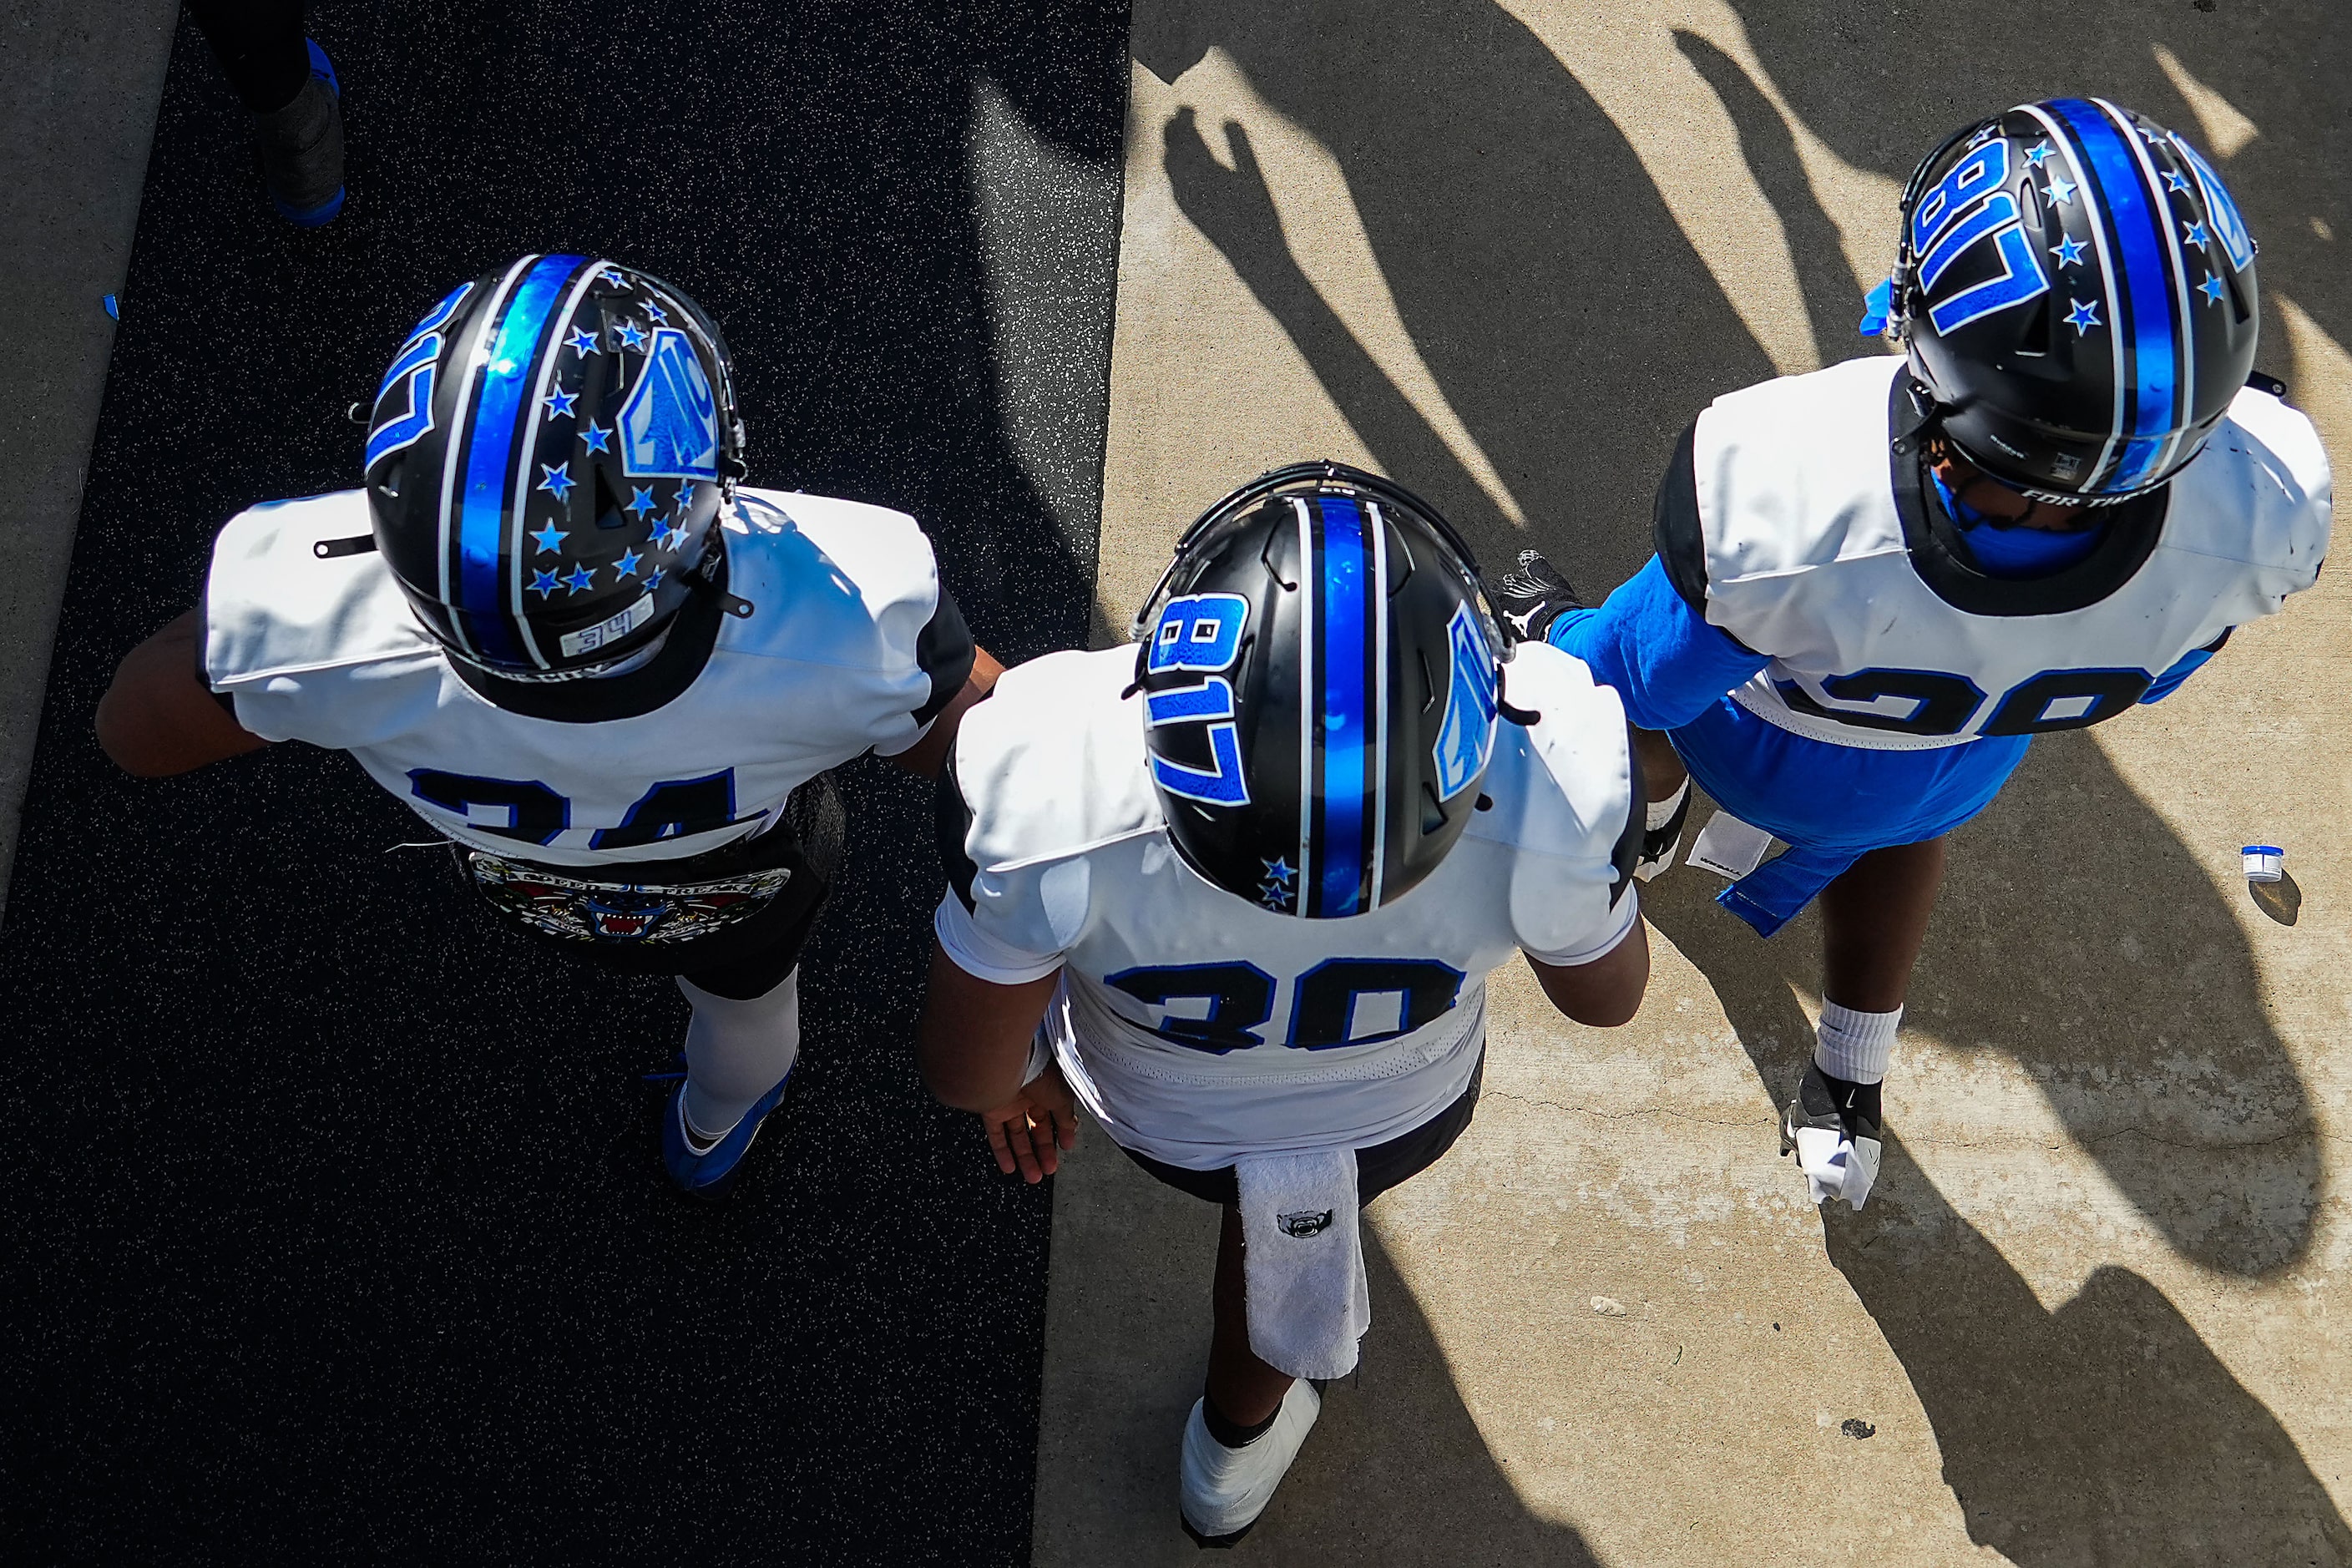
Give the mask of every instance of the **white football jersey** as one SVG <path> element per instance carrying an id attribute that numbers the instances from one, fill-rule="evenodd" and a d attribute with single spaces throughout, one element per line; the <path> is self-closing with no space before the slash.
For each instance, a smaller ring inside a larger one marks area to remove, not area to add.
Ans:
<path id="1" fill-rule="evenodd" d="M 2084 561 L 2042 578 L 1995 580 L 1958 563 L 1931 538 L 1915 449 L 1897 447 L 1900 358 L 1873 357 L 1751 387 L 1719 399 L 1698 418 L 1692 447 L 1708 620 L 1773 662 L 1732 697 L 1761 718 L 1808 737 L 1862 748 L 1919 749 L 2095 722 L 2125 710 L 2178 661 L 2314 584 L 2327 546 L 2332 502 L 2329 464 L 2310 421 L 2265 392 L 2242 390 L 2202 451 L 2169 485 L 2159 528 L 2126 519 Z"/>
<path id="2" fill-rule="evenodd" d="M 1135 678 L 1134 648 L 1052 654 L 1006 673 L 990 699 L 967 712 L 955 745 L 955 777 L 968 812 L 969 903 L 951 887 L 934 922 L 945 952 L 970 973 L 1004 984 L 1064 973 L 1048 1027 L 1072 1087 L 1120 1143 L 1177 1166 L 1213 1170 L 1246 1153 L 1373 1145 L 1427 1121 L 1465 1091 L 1482 1049 L 1486 974 L 1517 950 L 1558 966 L 1597 961 L 1633 928 L 1638 898 L 1612 859 L 1632 812 L 1626 724 L 1615 692 L 1595 685 L 1581 662 L 1547 645 L 1522 645 L 1504 671 L 1507 702 L 1541 716 L 1531 729 L 1503 723 L 1468 828 L 1436 870 L 1402 898 L 1358 917 L 1312 920 L 1271 911 L 1207 882 L 1173 848 L 1147 767 L 1141 696 L 1121 696 Z"/>
<path id="3" fill-rule="evenodd" d="M 445 836 L 484 850 L 569 867 L 688 858 L 761 831 L 802 783 L 869 749 L 893 755 L 919 741 L 939 702 L 925 630 L 943 604 L 930 544 L 911 518 L 879 507 L 821 497 L 745 489 L 725 522 L 728 591 L 751 612 L 719 616 L 715 645 L 681 690 L 642 692 L 652 668 L 604 680 L 522 687 L 517 696 L 530 709 L 589 695 L 601 701 L 638 681 L 643 710 L 625 717 L 533 717 L 487 701 L 421 626 L 380 553 L 314 547 L 370 535 L 368 500 L 358 489 L 255 508 L 231 521 L 217 538 L 206 586 L 205 668 L 215 690 L 231 695 L 239 724 L 268 741 L 299 740 L 352 752 L 370 774 Z M 970 648 L 958 620 L 943 662 L 960 661 Z"/>

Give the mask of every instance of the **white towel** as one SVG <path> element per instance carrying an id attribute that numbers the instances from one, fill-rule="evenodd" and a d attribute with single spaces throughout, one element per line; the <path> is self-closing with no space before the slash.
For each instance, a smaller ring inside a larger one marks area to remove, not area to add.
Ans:
<path id="1" fill-rule="evenodd" d="M 1263 1361 L 1295 1377 L 1327 1379 L 1345 1376 L 1356 1367 L 1359 1341 L 1370 1324 L 1369 1291 L 1358 1224 L 1357 1160 L 1352 1149 L 1245 1156 L 1235 1166 L 1244 1235 L 1246 1300 L 1251 1347 Z"/>
<path id="2" fill-rule="evenodd" d="M 1729 812 L 1718 810 L 1706 825 L 1686 858 L 1687 863 L 1738 881 L 1757 869 L 1772 840 L 1771 834 L 1733 816 Z"/>

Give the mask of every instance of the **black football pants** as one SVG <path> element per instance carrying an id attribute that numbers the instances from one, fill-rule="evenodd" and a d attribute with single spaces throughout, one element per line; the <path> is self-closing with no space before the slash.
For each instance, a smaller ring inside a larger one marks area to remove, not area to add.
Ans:
<path id="1" fill-rule="evenodd" d="M 187 6 L 229 82 L 247 110 L 257 114 L 270 113 L 289 104 L 307 80 L 310 70 L 301 0 L 186 0 Z"/>

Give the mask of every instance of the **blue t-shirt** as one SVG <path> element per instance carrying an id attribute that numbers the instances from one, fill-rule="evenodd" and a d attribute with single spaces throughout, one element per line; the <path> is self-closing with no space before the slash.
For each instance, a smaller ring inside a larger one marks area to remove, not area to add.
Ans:
<path id="1" fill-rule="evenodd" d="M 2107 535 L 2105 523 L 2074 531 L 2060 531 L 2003 525 L 1959 500 L 1940 475 L 1931 469 L 1928 474 L 1949 516 L 1953 519 L 1980 569 L 1989 575 L 2011 579 L 2032 578 L 2059 571 L 2086 558 Z"/>
<path id="2" fill-rule="evenodd" d="M 1596 680 L 1617 689 L 1631 722 L 1643 729 L 1666 731 L 1699 786 L 1724 809 L 1790 846 L 1788 851 L 1724 890 L 1718 900 L 1764 935 L 1769 936 L 1864 852 L 1941 837 L 1984 809 L 2021 761 L 2031 736 L 1990 736 L 1951 746 L 1909 751 L 1884 750 L 1815 740 L 1781 729 L 1730 700 L 1727 694 L 1749 680 L 1770 661 L 1704 619 L 1676 590 L 1662 560 L 1655 556 L 1597 608 L 1566 611 L 1548 628 L 1547 640 L 1587 662 Z M 2141 702 L 2158 701 L 2211 656 L 2201 648 L 2186 656 L 2151 685 Z M 2036 534 L 2065 543 L 2076 536 L 2026 530 L 1984 531 Z"/>
<path id="3" fill-rule="evenodd" d="M 1621 585 L 1598 608 L 1571 610 L 1554 619 L 1546 639 L 1585 661 L 1598 681 L 1618 690 L 1632 721 L 1641 728 L 1670 731 L 1689 723 L 1719 700 L 1765 668 L 1770 660 L 1704 620 L 1676 591 L 1662 561 L 1654 555 L 1635 575 Z M 2156 680 L 2140 700 L 2147 704 L 2165 698 L 2210 657 L 2209 649 L 2190 651 Z M 2035 533 L 2065 542 L 2080 536 L 2012 529 L 2009 534 Z M 1917 754 L 1877 752 L 1876 756 Z"/>

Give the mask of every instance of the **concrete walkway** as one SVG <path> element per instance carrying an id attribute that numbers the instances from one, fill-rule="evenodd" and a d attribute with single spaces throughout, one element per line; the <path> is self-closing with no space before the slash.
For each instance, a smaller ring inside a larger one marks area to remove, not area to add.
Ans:
<path id="1" fill-rule="evenodd" d="M 2336 1563 L 2351 1561 L 2351 1210 L 2332 1175 L 2352 1147 L 2346 775 L 2352 712 L 2311 670 L 2342 666 L 2352 584 L 2336 574 L 2159 707 L 2042 743 L 1998 805 L 1962 834 L 1896 1061 L 1889 1168 L 1867 1213 L 1817 1215 L 1775 1144 L 1773 1109 L 1801 1072 L 1819 998 L 1814 921 L 1764 944 L 1708 900 L 1720 883 L 1684 868 L 1650 889 L 1656 978 L 1636 1023 L 1609 1034 L 1566 1026 L 1516 965 L 1503 974 L 1479 1119 L 1448 1161 L 1372 1208 L 1374 1330 L 1275 1507 L 1235 1560 L 1286 1563 Z M 1138 0 L 1100 591 L 1106 624 L 1123 625 L 1184 523 L 1230 485 L 1279 461 L 1323 454 L 1381 468 L 1430 494 L 1496 560 L 1529 540 L 1596 592 L 1646 556 L 1648 500 L 1672 437 L 1716 393 L 1856 354 L 1860 289 L 1887 267 L 1898 181 L 1950 124 L 2011 102 L 2090 87 L 2188 132 L 2218 155 L 2265 247 L 2266 355 L 2339 454 L 2352 452 L 2351 156 L 2341 106 L 2352 26 L 2325 5 L 1987 5 L 1971 18 L 1986 47 L 1961 54 L 1947 10 L 1772 0 L 1387 0 L 1349 6 Z M 1040 1565 L 1192 1562 L 1173 1509 L 1178 1426 L 1202 1376 L 1213 1216 L 1141 1177 L 1093 1131 L 1058 1185 L 1035 1538 Z M 2250 900 L 2235 850 L 2264 837 L 2287 846 L 2300 901 L 2285 925 Z"/>
<path id="2" fill-rule="evenodd" d="M 1375 1329 L 1271 1516 L 1236 1558 L 1282 1563 L 2337 1563 L 2352 1561 L 2352 1375 L 2343 1346 L 2352 1212 L 2334 1183 L 2352 1112 L 2345 705 L 2308 673 L 2352 654 L 2351 591 L 2338 574 L 2156 710 L 2042 745 L 2000 805 L 1960 837 L 1891 1100 L 1902 1141 L 1867 1214 L 1817 1215 L 1772 1145 L 1772 1110 L 1802 1063 L 1817 936 L 1810 921 L 1763 945 L 1706 902 L 1715 884 L 1685 868 L 1650 889 L 1658 975 L 1640 1020 L 1609 1035 L 1561 1025 L 1516 969 L 1497 977 L 1494 1051 L 1477 1123 L 1451 1159 L 1372 1211 Z M 2268 353 L 2339 454 L 2352 450 L 2351 154 L 2341 108 L 2352 29 L 2324 0 L 2194 7 L 1989 0 L 1970 20 L 1997 47 L 1956 54 L 1949 12 L 1778 0 L 1521 0 L 1270 7 L 1226 0 L 1139 0 L 1098 627 L 1122 626 L 1183 523 L 1229 484 L 1282 459 L 1321 453 L 1382 467 L 1429 492 L 1496 559 L 1525 535 L 1596 590 L 1639 564 L 1654 473 L 1673 433 L 1716 392 L 1866 349 L 1849 331 L 1859 286 L 1885 265 L 1896 181 L 1942 129 L 1988 107 L 2089 84 L 2196 135 L 2220 157 L 2264 245 Z M 28 331 L 14 416 L 0 423 L 0 875 L 19 799 L 111 331 L 98 299 L 120 290 L 173 8 L 152 0 L 29 1 L 0 26 L 0 251 Z M 1034 1543 L 1043 1565 L 1192 1562 L 1172 1512 L 1177 1426 L 1201 1375 L 1213 1216 L 1142 1179 L 1094 1132 L 1058 1185 Z M 2233 850 L 2256 837 L 2285 844 L 2301 900 L 2285 925 L 2248 900 Z M 1019 455 L 1075 535 L 1084 531 L 1073 458 L 1042 438 Z M 1003 272 L 1034 224 L 1002 203 L 987 217 Z M 986 121 L 979 156 L 1063 176 Z M 1052 390 L 1063 381 L 1042 338 L 1016 380 Z"/>
<path id="3" fill-rule="evenodd" d="M 8 565 L 0 577 L 0 903 L 5 900 L 54 635 L 114 328 L 102 300 L 121 291 L 178 0 L 20 0 L 0 31 L 0 275 L 11 279 L 16 365 L 11 405 L 0 426 L 0 544 Z"/>

